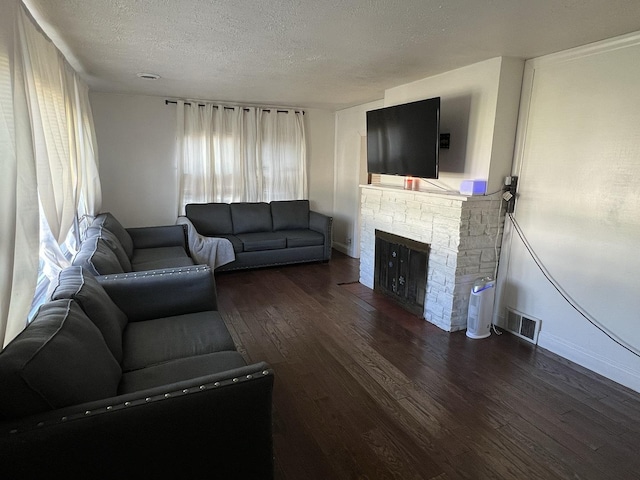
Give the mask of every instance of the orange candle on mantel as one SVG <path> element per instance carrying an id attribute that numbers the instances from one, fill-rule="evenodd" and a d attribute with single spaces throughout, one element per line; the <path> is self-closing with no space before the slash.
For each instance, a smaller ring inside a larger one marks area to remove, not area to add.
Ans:
<path id="1" fill-rule="evenodd" d="M 405 177 L 405 189 L 410 190 L 414 189 L 413 188 L 413 178 L 411 177 Z"/>

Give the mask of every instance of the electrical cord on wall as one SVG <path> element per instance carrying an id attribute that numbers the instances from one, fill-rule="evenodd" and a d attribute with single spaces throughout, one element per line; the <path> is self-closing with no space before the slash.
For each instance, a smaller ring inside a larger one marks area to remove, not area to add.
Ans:
<path id="1" fill-rule="evenodd" d="M 548 271 L 532 248 L 515 218 L 513 214 L 507 213 L 517 233 L 535 263 L 545 277 L 563 298 L 568 302 L 570 306 L 590 323 L 617 344 L 636 356 L 640 357 L 640 354 L 627 345 L 604 327 L 598 323 L 598 321 L 582 308 L 578 304 L 558 283 Z"/>
<path id="2" fill-rule="evenodd" d="M 495 263 L 494 275 L 493 277 L 494 281 L 497 280 L 498 262 L 499 258 L 498 257 L 498 240 L 500 236 L 500 223 L 502 207 L 502 200 L 501 198 L 498 214 L 498 221 L 497 225 L 498 225 L 496 233 L 496 238 L 494 243 Z"/>
<path id="3" fill-rule="evenodd" d="M 496 238 L 494 243 L 495 263 L 494 274 L 493 278 L 494 282 L 497 282 L 497 273 L 499 264 L 498 247 L 498 240 L 500 236 L 500 223 L 502 207 L 502 198 L 500 201 L 500 205 L 498 213 L 498 227 L 496 233 Z M 491 325 L 494 334 L 498 335 L 502 335 L 502 332 L 498 331 L 493 321 L 492 320 Z M 501 190 L 498 192 L 493 193 L 503 192 L 502 191 Z"/>

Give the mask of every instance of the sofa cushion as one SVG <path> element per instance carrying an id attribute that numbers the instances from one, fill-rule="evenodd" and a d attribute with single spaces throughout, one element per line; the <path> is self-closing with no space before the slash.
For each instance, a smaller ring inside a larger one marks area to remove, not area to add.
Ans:
<path id="1" fill-rule="evenodd" d="M 185 250 L 181 247 L 173 246 L 175 247 L 160 247 L 154 248 L 136 249 L 131 260 L 132 267 L 134 271 L 151 270 L 161 268 L 170 268 L 175 267 L 190 266 L 194 264 L 192 258 L 188 256 Z"/>
<path id="2" fill-rule="evenodd" d="M 256 251 L 281 249 L 286 248 L 286 237 L 280 233 L 274 232 L 261 232 L 257 233 L 249 233 L 236 235 L 243 244 L 243 251 L 247 252 Z"/>
<path id="3" fill-rule="evenodd" d="M 286 236 L 287 246 L 289 248 L 323 245 L 324 243 L 324 235 L 320 233 L 308 229 L 306 230 L 289 230 L 281 232 Z"/>
<path id="4" fill-rule="evenodd" d="M 194 356 L 170 361 L 144 368 L 124 373 L 119 388 L 119 394 L 123 394 L 174 383 L 190 379 L 217 373 L 246 366 L 245 362 L 241 354 L 235 351 L 222 351 L 208 354 Z"/>
<path id="5" fill-rule="evenodd" d="M 111 213 L 107 212 L 106 213 L 102 213 L 96 216 L 92 225 L 98 226 L 102 225 L 106 229 L 113 233 L 118 239 L 123 247 L 129 258 L 132 258 L 134 247 L 132 238 L 126 230 L 114 216 Z"/>
<path id="6" fill-rule="evenodd" d="M 243 246 L 242 242 L 237 236 L 233 235 L 217 235 L 217 237 L 222 238 L 224 238 L 230 241 L 233 247 L 234 253 L 238 253 L 243 251 Z"/>
<path id="7" fill-rule="evenodd" d="M 201 312 L 136 322 L 130 322 L 125 329 L 123 336 L 123 371 L 129 371 L 162 363 L 167 361 L 226 350 L 235 350 L 235 345 L 223 321 L 218 312 L 210 311 Z"/>
<path id="8" fill-rule="evenodd" d="M 122 333 L 127 323 L 127 317 L 111 299 L 104 289 L 92 275 L 79 266 L 73 266 L 63 269 L 59 274 L 57 284 L 54 288 L 51 295 L 51 300 L 68 299 L 74 299 L 100 331 L 108 347 L 116 360 L 121 363 L 122 357 Z"/>
<path id="9" fill-rule="evenodd" d="M 39 310 L 34 319 L 0 354 L 0 415 L 6 418 L 15 418 L 116 395 L 121 376 L 120 366 L 109 350 L 99 330 L 86 316 L 80 307 L 71 299 L 46 302 Z"/>
<path id="10" fill-rule="evenodd" d="M 93 225 L 87 229 L 87 234 L 86 238 L 97 236 L 104 240 L 105 244 L 115 253 L 121 265 L 123 271 L 127 272 L 132 270 L 130 259 L 119 240 L 113 233 L 101 226 Z"/>
<path id="11" fill-rule="evenodd" d="M 270 204 L 262 202 L 256 202 L 254 203 L 234 203 L 230 204 L 231 215 L 233 224 L 233 233 L 237 235 L 242 233 L 265 232 L 272 232 L 272 222 Z"/>
<path id="12" fill-rule="evenodd" d="M 206 236 L 215 236 L 233 234 L 233 226 L 229 204 L 223 203 L 207 203 L 203 204 L 186 204 L 185 211 L 187 217 L 195 227 L 199 234 Z"/>
<path id="13" fill-rule="evenodd" d="M 119 273 L 125 272 L 114 251 L 110 249 L 104 240 L 98 236 L 93 236 L 85 239 L 80 249 L 74 258 L 71 264 L 81 266 L 89 271 L 92 275 L 99 275 Z"/>
<path id="14" fill-rule="evenodd" d="M 274 231 L 294 229 L 309 229 L 309 213 L 310 209 L 308 200 L 291 200 L 289 201 L 273 201 L 270 203 L 272 216 L 273 228 Z"/>

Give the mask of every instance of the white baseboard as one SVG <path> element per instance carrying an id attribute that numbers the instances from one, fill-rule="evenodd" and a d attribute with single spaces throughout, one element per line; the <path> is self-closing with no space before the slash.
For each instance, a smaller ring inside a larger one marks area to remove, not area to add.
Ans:
<path id="1" fill-rule="evenodd" d="M 334 242 L 332 244 L 332 248 L 353 258 L 357 258 L 355 257 L 354 256 L 353 247 L 342 243 Z"/>
<path id="2" fill-rule="evenodd" d="M 332 248 L 337 250 L 341 252 L 346 254 L 348 250 L 346 245 L 342 243 L 339 243 L 334 241 L 332 244 Z"/>
<path id="3" fill-rule="evenodd" d="M 609 358 L 605 357 L 555 336 L 541 330 L 538 341 L 538 345 L 558 355 L 574 362 L 607 378 L 615 382 L 625 386 L 637 392 L 640 392 L 640 371 L 636 371 L 629 369 L 626 365 L 613 361 Z"/>

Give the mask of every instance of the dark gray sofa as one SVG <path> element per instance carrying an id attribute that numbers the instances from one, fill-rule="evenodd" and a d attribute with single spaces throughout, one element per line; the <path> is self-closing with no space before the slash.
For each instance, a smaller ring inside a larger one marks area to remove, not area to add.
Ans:
<path id="1" fill-rule="evenodd" d="M 130 228 L 124 228 L 110 212 L 98 214 L 86 232 L 86 237 L 72 262 L 73 265 L 81 266 L 94 275 L 100 275 L 195 265 L 189 253 L 185 227 L 180 225 L 174 225 Z"/>
<path id="2" fill-rule="evenodd" d="M 185 215 L 201 236 L 216 237 L 228 239 L 233 246 L 235 260 L 217 268 L 216 271 L 232 270 L 307 262 L 329 261 L 331 257 L 331 238 L 332 217 L 310 210 L 309 200 L 291 200 L 291 201 L 219 203 L 186 204 Z"/>
<path id="3" fill-rule="evenodd" d="M 248 366 L 236 348 L 218 312 L 213 273 L 208 266 L 193 266 L 160 272 L 152 271 L 95 277 L 78 266 L 63 270 L 51 298 L 39 310 L 33 321 L 0 354 L 0 456 L 4 478 L 48 478 L 59 474 L 65 478 L 179 478 L 273 479 L 271 407 L 273 372 L 265 362 Z"/>

